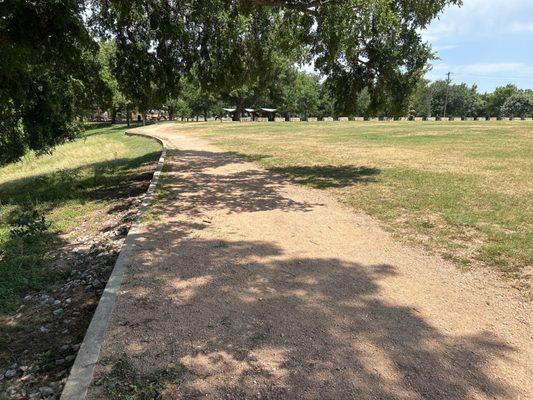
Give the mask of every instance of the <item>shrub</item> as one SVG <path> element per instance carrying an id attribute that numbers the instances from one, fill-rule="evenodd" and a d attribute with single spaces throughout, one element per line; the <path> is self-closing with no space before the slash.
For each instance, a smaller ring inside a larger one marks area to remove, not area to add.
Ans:
<path id="1" fill-rule="evenodd" d="M 526 92 L 520 92 L 522 93 L 517 93 L 509 97 L 505 102 L 501 108 L 502 115 L 510 117 L 526 117 L 533 116 L 533 94 Z"/>

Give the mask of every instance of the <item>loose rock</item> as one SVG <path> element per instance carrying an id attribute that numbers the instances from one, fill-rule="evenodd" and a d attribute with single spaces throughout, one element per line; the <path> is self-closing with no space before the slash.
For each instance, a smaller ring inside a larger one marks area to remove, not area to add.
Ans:
<path id="1" fill-rule="evenodd" d="M 54 394 L 54 390 L 51 387 L 47 386 L 43 386 L 39 388 L 39 391 L 42 397 L 46 397 L 50 396 Z"/>
<path id="2" fill-rule="evenodd" d="M 4 377 L 8 379 L 11 379 L 17 376 L 17 370 L 15 369 L 9 369 L 4 373 Z"/>

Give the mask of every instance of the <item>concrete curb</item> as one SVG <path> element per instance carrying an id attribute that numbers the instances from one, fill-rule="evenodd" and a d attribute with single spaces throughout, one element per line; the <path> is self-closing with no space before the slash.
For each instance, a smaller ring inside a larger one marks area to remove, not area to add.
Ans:
<path id="1" fill-rule="evenodd" d="M 162 145 L 162 151 L 149 187 L 145 194 L 139 210 L 139 214 L 130 229 L 98 305 L 87 331 L 60 398 L 62 400 L 84 400 L 94 376 L 94 371 L 97 363 L 102 345 L 118 295 L 125 271 L 131 263 L 134 243 L 139 234 L 139 227 L 142 216 L 148 209 L 153 199 L 155 190 L 163 167 L 167 151 L 167 145 L 162 139 L 140 133 L 125 132 L 126 135 L 133 135 L 146 137 L 158 140 Z"/>

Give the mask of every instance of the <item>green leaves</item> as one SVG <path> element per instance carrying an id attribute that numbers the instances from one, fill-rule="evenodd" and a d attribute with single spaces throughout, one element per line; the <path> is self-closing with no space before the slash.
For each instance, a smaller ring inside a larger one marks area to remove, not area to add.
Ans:
<path id="1" fill-rule="evenodd" d="M 529 117 L 533 116 L 533 92 L 529 91 L 525 91 L 518 93 L 514 94 L 507 99 L 503 105 L 501 109 L 502 115 L 513 117 Z"/>
<path id="2" fill-rule="evenodd" d="M 48 230 L 51 224 L 46 221 L 44 214 L 41 213 L 34 209 L 32 210 L 27 210 L 16 217 L 10 224 L 10 234 L 16 238 L 25 238 L 28 240 L 32 240 Z"/>
<path id="3" fill-rule="evenodd" d="M 52 1 L 36 0 L 5 1 L 0 9 L 0 98 L 2 118 L 0 136 L 0 164 L 17 160 L 28 150 L 46 152 L 56 145 L 76 135 L 79 129 L 74 120 L 84 108 L 92 104 L 95 98 L 102 93 L 103 88 L 98 78 L 98 66 L 95 60 L 96 44 L 89 33 L 81 16 L 84 2 L 73 0 L 56 0 Z"/>
<path id="4" fill-rule="evenodd" d="M 119 65 L 117 76 L 125 90 L 131 87 L 132 97 L 154 102 L 162 99 L 177 87 L 177 80 L 194 69 L 204 90 L 216 93 L 257 85 L 263 85 L 277 78 L 276 71 L 280 59 L 289 60 L 293 63 L 313 60 L 316 68 L 326 77 L 326 82 L 336 100 L 337 110 L 346 113 L 355 112 L 357 95 L 366 88 L 371 97 L 371 105 L 374 109 L 387 108 L 392 115 L 406 111 L 408 98 L 422 74 L 427 60 L 433 56 L 430 49 L 422 40 L 417 31 L 429 23 L 448 4 L 459 4 L 460 0 L 341 0 L 337 1 L 191 0 L 172 2 L 161 0 L 142 1 L 124 0 L 93 1 L 99 11 L 95 20 L 100 28 L 116 37 L 119 56 L 128 61 Z"/>
<path id="5" fill-rule="evenodd" d="M 430 48 L 422 40 L 418 30 L 426 26 L 448 4 L 460 4 L 460 0 L 220 0 L 14 0 L 5 2 L 0 11 L 0 101 L 6 105 L 1 112 L 9 116 L 10 125 L 0 135 L 0 153 L 9 152 L 0 162 L 15 160 L 27 149 L 46 150 L 75 134 L 74 118 L 84 110 L 97 106 L 114 106 L 127 100 L 141 112 L 160 107 L 169 99 L 180 96 L 180 79 L 198 80 L 202 94 L 217 94 L 270 86 L 280 78 L 280 65 L 311 62 L 324 77 L 338 113 L 352 114 L 357 111 L 357 100 L 364 89 L 370 98 L 370 109 L 386 110 L 390 116 L 406 112 L 408 100 L 432 55 Z M 97 56 L 98 48 L 91 34 L 116 42 L 111 61 Z M 90 32 L 84 21 L 89 20 Z"/>

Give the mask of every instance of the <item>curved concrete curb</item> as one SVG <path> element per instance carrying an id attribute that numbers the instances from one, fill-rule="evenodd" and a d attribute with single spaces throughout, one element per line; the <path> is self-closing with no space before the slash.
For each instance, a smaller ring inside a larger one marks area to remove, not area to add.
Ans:
<path id="1" fill-rule="evenodd" d="M 120 252 L 112 272 L 87 331 L 62 393 L 60 400 L 80 400 L 85 399 L 94 374 L 95 367 L 99 357 L 100 351 L 111 317 L 126 268 L 131 264 L 134 242 L 139 234 L 139 227 L 142 216 L 148 209 L 153 199 L 155 189 L 159 179 L 164 163 L 167 151 L 167 145 L 162 139 L 140 133 L 125 132 L 126 135 L 134 135 L 146 137 L 158 140 L 162 145 L 163 149 L 149 187 L 143 198 L 138 215 L 131 227 Z"/>

